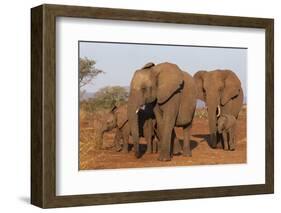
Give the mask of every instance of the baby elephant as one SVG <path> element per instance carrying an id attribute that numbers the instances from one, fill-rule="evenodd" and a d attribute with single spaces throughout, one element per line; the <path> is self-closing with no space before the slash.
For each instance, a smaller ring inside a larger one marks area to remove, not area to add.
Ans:
<path id="1" fill-rule="evenodd" d="M 228 149 L 232 151 L 235 150 L 235 136 L 236 118 L 232 115 L 227 114 L 223 114 L 219 117 L 218 122 L 218 131 L 221 135 L 222 133 L 224 144 L 223 143 L 225 151 L 226 150 Z"/>
<path id="2" fill-rule="evenodd" d="M 128 122 L 127 111 L 127 104 L 124 104 L 124 105 L 117 107 L 116 106 L 106 115 L 102 125 L 102 137 L 105 132 L 112 131 L 115 127 L 116 129 L 116 133 L 114 139 L 114 145 L 116 149 L 116 151 L 119 151 L 128 152 L 128 145 L 130 133 L 130 130 Z M 142 122 L 140 122 L 140 136 L 144 137 L 146 139 L 147 145 L 147 152 L 149 153 L 156 152 L 157 148 L 156 141 L 152 140 L 155 138 L 155 130 L 156 120 L 152 118 L 144 116 L 141 112 L 139 112 L 140 116 Z M 123 145 L 122 147 L 121 141 L 123 141 Z"/>
<path id="3" fill-rule="evenodd" d="M 127 120 L 127 114 L 126 109 L 127 111 L 127 105 L 123 105 L 119 107 L 114 106 L 108 113 L 103 116 L 102 124 L 102 128 L 101 129 L 102 133 L 101 136 L 103 141 L 103 136 L 105 132 L 108 132 L 116 128 L 116 133 L 114 139 L 114 143 L 113 143 L 116 149 L 116 151 L 121 151 L 122 148 L 121 143 L 121 139 L 125 145 L 125 147 L 128 143 L 129 137 L 130 132 Z M 126 148 L 124 147 L 123 151 L 125 152 Z"/>

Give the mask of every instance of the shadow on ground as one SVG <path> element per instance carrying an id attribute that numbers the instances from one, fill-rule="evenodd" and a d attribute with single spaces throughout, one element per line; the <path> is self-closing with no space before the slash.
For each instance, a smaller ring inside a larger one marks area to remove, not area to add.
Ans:
<path id="1" fill-rule="evenodd" d="M 202 143 L 200 142 L 205 142 L 207 143 L 209 147 L 213 149 L 211 145 L 210 139 L 210 135 L 208 134 L 196 134 L 192 136 L 194 137 L 202 139 L 198 142 Z M 220 142 L 217 143 L 217 148 L 223 148 L 223 144 Z"/>

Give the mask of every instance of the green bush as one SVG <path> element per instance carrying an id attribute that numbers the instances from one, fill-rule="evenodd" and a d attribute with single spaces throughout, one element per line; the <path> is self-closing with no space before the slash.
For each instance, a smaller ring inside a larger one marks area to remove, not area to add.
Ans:
<path id="1" fill-rule="evenodd" d="M 129 93 L 128 94 L 128 90 L 124 87 L 118 86 L 108 86 L 103 88 L 102 88 L 98 91 L 95 93 L 93 97 L 88 99 L 89 100 L 84 100 L 80 102 L 80 107 L 84 110 L 89 112 L 93 112 L 99 110 L 107 109 L 111 109 L 114 105 L 119 105 L 124 103 L 127 102 Z"/>

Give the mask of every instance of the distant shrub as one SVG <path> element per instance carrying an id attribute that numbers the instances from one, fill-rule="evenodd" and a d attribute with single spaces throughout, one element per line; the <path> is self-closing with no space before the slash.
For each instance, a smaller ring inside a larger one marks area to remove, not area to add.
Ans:
<path id="1" fill-rule="evenodd" d="M 128 92 L 127 88 L 119 86 L 108 86 L 101 89 L 95 93 L 93 97 L 86 100 L 80 102 L 80 107 L 84 110 L 89 112 L 93 112 L 99 110 L 112 108 L 115 105 L 120 105 L 126 102 L 127 102 L 129 93 Z"/>

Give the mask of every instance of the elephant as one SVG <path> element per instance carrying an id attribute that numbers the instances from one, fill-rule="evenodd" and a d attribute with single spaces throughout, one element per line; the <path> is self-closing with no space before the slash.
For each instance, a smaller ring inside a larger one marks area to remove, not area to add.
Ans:
<path id="1" fill-rule="evenodd" d="M 210 137 L 209 143 L 212 148 L 216 148 L 218 143 L 222 140 L 217 130 L 217 121 L 221 113 L 222 114 L 228 114 L 233 116 L 237 119 L 243 104 L 243 91 L 240 80 L 234 72 L 230 70 L 221 70 L 217 70 L 209 71 L 199 71 L 194 74 L 194 78 L 197 86 L 198 92 L 198 98 L 206 103 L 208 112 L 208 121 L 209 125 Z"/>
<path id="2" fill-rule="evenodd" d="M 218 122 L 218 133 L 223 135 L 224 149 L 226 150 L 231 150 L 231 151 L 235 150 L 235 136 L 236 118 L 232 115 L 227 114 L 223 114 L 219 117 Z"/>
<path id="3" fill-rule="evenodd" d="M 137 112 L 141 109 L 145 109 L 148 105 L 152 106 L 157 122 L 157 128 L 159 133 L 160 145 L 158 160 L 163 161 L 170 161 L 173 153 L 181 152 L 181 147 L 176 137 L 174 127 L 182 127 L 184 132 L 184 141 L 182 151 L 183 156 L 191 156 L 190 139 L 190 131 L 196 106 L 197 89 L 194 81 L 191 75 L 183 71 L 175 64 L 166 62 L 155 65 L 154 63 L 150 62 L 143 66 L 142 68 L 135 71 L 131 80 L 129 97 L 128 100 L 128 117 L 131 130 L 136 157 L 140 158 L 139 148 L 138 119 Z"/>
<path id="4" fill-rule="evenodd" d="M 103 138 L 104 133 L 112 130 L 116 127 L 116 131 L 114 139 L 114 145 L 117 151 L 129 152 L 128 145 L 130 133 L 130 130 L 128 122 L 127 111 L 127 103 L 118 107 L 114 106 L 110 111 L 105 117 L 104 121 L 102 122 L 101 133 L 102 131 L 101 137 Z M 156 134 L 155 135 L 156 127 L 156 121 L 151 114 L 149 116 L 142 110 L 139 111 L 140 122 L 139 127 L 140 125 L 139 134 L 145 138 L 147 142 L 147 153 L 157 152 L 157 143 L 154 139 Z M 122 148 L 121 141 L 123 139 L 123 146 Z"/>

